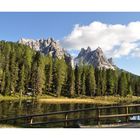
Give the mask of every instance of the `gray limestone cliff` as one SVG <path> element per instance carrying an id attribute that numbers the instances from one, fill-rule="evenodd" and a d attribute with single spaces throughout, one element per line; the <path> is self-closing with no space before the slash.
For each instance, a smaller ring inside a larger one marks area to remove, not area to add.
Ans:
<path id="1" fill-rule="evenodd" d="M 93 52 L 89 46 L 87 49 L 82 48 L 79 54 L 75 59 L 74 62 L 75 60 L 75 65 L 84 64 L 88 65 L 87 64 L 91 65 L 90 64 L 94 66 L 95 68 L 104 69 L 102 68 L 107 69 L 113 69 L 113 70 L 115 69 L 113 65 L 112 59 L 110 59 L 108 60 L 104 54 L 101 48 L 99 47 L 95 50 Z"/>

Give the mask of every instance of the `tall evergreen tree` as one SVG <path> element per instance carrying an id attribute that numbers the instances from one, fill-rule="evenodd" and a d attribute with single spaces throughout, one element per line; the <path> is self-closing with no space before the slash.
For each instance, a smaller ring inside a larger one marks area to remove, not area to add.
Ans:
<path id="1" fill-rule="evenodd" d="M 81 78 L 82 70 L 82 66 L 81 65 L 79 66 L 76 65 L 75 70 L 75 89 L 76 95 L 78 95 L 79 97 L 81 90 Z"/>
<path id="2" fill-rule="evenodd" d="M 26 66 L 22 65 L 21 70 L 19 74 L 18 88 L 18 90 L 20 94 L 21 97 L 25 91 L 25 67 Z"/>
<path id="3" fill-rule="evenodd" d="M 55 60 L 53 67 L 53 92 L 57 94 L 55 95 L 59 97 L 60 95 L 61 97 L 61 91 L 65 80 L 66 72 L 66 65 L 64 60 L 62 59 L 60 60 Z"/>
<path id="4" fill-rule="evenodd" d="M 135 83 L 134 95 L 136 96 L 140 96 L 140 77 L 138 78 L 137 79 Z"/>
<path id="5" fill-rule="evenodd" d="M 68 96 L 73 97 L 74 97 L 75 93 L 75 78 L 74 71 L 72 67 L 72 66 L 69 65 L 68 68 L 68 74 L 67 78 L 68 76 L 67 81 L 67 87 L 65 87 L 69 90 L 67 90 L 68 94 Z"/>
<path id="6" fill-rule="evenodd" d="M 125 72 L 121 72 L 121 74 L 119 78 L 118 87 L 118 94 L 122 96 L 126 96 L 127 94 L 127 90 L 128 92 L 127 87 L 128 87 L 127 82 L 126 73 Z"/>
<path id="7" fill-rule="evenodd" d="M 3 96 L 4 95 L 5 89 L 5 72 L 6 71 L 2 72 L 1 84 L 0 88 L 0 92 Z"/>
<path id="8" fill-rule="evenodd" d="M 105 96 L 106 94 L 106 70 L 104 69 L 102 70 L 101 71 L 101 77 L 102 81 L 101 82 L 101 96 Z"/>
<path id="9" fill-rule="evenodd" d="M 49 61 L 47 65 L 46 63 L 45 70 L 45 78 L 46 76 L 45 85 L 45 91 L 47 94 L 52 92 L 52 79 L 53 81 L 52 77 L 53 79 L 52 73 L 53 75 L 53 61 L 51 57 L 49 55 L 48 59 L 49 57 Z"/>
<path id="10" fill-rule="evenodd" d="M 86 66 L 83 66 L 83 68 L 81 76 L 81 93 L 80 94 L 82 95 L 86 95 Z"/>
<path id="11" fill-rule="evenodd" d="M 108 69 L 107 72 L 107 78 L 106 76 L 107 82 L 107 95 L 113 95 L 114 91 L 115 84 L 114 83 L 114 70 Z"/>
<path id="12" fill-rule="evenodd" d="M 89 66 L 89 68 L 87 72 L 86 81 L 86 89 L 87 93 L 86 94 L 90 96 L 94 96 L 95 94 L 96 88 L 96 84 L 95 79 L 94 70 L 93 66 Z"/>
<path id="13" fill-rule="evenodd" d="M 17 86 L 18 76 L 18 63 L 16 63 L 16 56 L 14 50 L 15 49 L 13 49 L 10 54 L 10 63 L 9 67 L 10 75 L 10 89 L 11 93 L 14 93 L 15 94 Z"/>
<path id="14" fill-rule="evenodd" d="M 101 88 L 102 90 L 101 86 L 102 80 L 101 70 L 100 70 L 96 68 L 95 71 L 95 77 L 96 81 L 95 79 L 96 83 L 96 94 L 94 95 L 99 96 L 101 95 Z"/>
<path id="15" fill-rule="evenodd" d="M 117 95 L 118 91 L 118 71 L 116 69 L 113 73 L 114 81 L 114 95 Z"/>
<path id="16" fill-rule="evenodd" d="M 11 81 L 10 77 L 10 73 L 8 65 L 7 64 L 5 71 L 5 82 L 4 95 L 11 95 L 10 84 L 10 79 Z"/>
<path id="17" fill-rule="evenodd" d="M 126 74 L 127 80 L 127 93 L 128 95 L 132 95 L 133 94 L 131 84 L 131 78 L 129 73 Z"/>
<path id="18" fill-rule="evenodd" d="M 44 76 L 45 78 L 44 73 L 44 67 L 41 55 L 39 52 L 37 52 L 34 58 L 32 66 L 32 70 L 31 73 L 32 71 L 31 79 L 32 87 L 34 95 L 34 96 L 41 95 L 43 91 L 44 86 L 45 82 L 44 84 L 45 81 Z"/>

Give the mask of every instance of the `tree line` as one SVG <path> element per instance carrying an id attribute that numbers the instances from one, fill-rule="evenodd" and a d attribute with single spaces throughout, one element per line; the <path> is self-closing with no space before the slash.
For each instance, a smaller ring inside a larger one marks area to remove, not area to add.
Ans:
<path id="1" fill-rule="evenodd" d="M 33 96 L 44 95 L 50 95 L 58 97 L 63 96 L 71 97 L 86 96 L 94 97 L 95 96 L 118 96 L 116 95 L 124 96 L 131 95 L 140 96 L 140 77 L 124 71 L 118 69 L 114 70 L 108 69 L 109 70 L 101 69 L 96 69 L 91 65 L 81 65 L 77 66 L 73 69 L 69 63 L 66 63 L 64 59 L 58 60 L 60 59 L 54 59 L 48 55 L 47 56 L 39 52 L 34 51 L 29 47 L 21 44 L 10 42 L 1 41 L 0 44 L 0 94 L 4 96 L 7 95 L 13 95 L 17 94 L 21 96 L 29 93 Z"/>

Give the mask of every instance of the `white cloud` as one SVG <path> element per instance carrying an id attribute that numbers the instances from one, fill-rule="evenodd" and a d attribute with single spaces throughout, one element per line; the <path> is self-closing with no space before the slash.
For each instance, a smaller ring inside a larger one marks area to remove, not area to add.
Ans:
<path id="1" fill-rule="evenodd" d="M 87 48 L 89 45 L 92 49 L 93 50 L 100 46 L 106 54 L 110 57 L 118 57 L 130 55 L 133 56 L 140 56 L 140 52 L 139 43 L 136 42 L 139 41 L 140 41 L 140 21 L 135 22 L 131 22 L 127 25 L 117 24 L 111 25 L 113 24 L 107 24 L 95 21 L 88 25 L 82 25 L 76 24 L 74 27 L 74 28 L 70 34 L 65 37 L 64 38 L 60 43 L 61 43 L 62 47 L 66 48 L 69 50 L 79 50 L 82 48 Z"/>
<path id="2" fill-rule="evenodd" d="M 140 57 L 140 48 L 136 47 L 138 48 L 135 48 L 131 54 L 131 56 L 135 57 L 137 57 L 135 56 Z"/>

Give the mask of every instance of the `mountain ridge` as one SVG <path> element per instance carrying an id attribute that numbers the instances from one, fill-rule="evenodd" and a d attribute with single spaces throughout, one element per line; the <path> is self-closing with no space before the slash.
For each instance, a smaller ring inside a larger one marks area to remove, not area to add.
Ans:
<path id="1" fill-rule="evenodd" d="M 87 49 L 82 48 L 79 54 L 75 59 L 75 63 L 77 64 L 81 63 L 86 64 L 90 64 L 97 68 L 101 69 L 105 68 L 106 69 L 111 69 L 115 70 L 115 67 L 113 65 L 113 61 L 111 65 L 111 63 L 106 57 L 103 52 L 101 48 L 99 47 L 96 49 L 92 51 L 90 47 L 88 45 Z"/>
<path id="2" fill-rule="evenodd" d="M 46 39 L 40 39 L 36 40 L 32 39 L 28 39 L 22 38 L 18 41 L 17 42 L 21 44 L 26 45 L 35 50 L 35 51 L 39 51 L 45 54 L 45 55 L 49 55 L 48 54 L 52 56 L 54 58 L 62 59 L 63 58 L 64 60 L 72 65 L 72 67 L 74 67 L 73 64 L 74 66 L 73 61 L 73 57 L 63 48 L 61 48 L 60 44 L 52 38 L 50 37 Z"/>
<path id="3" fill-rule="evenodd" d="M 33 49 L 37 51 L 39 51 L 47 55 L 49 54 L 50 55 L 54 58 L 62 59 L 63 58 L 66 60 L 64 61 L 71 63 L 72 67 L 74 67 L 76 65 L 84 64 L 88 65 L 92 65 L 96 68 L 103 69 L 111 69 L 115 70 L 115 65 L 114 67 L 113 60 L 111 59 L 107 59 L 103 52 L 101 48 L 99 47 L 95 50 L 91 50 L 91 49 L 88 45 L 87 49 L 81 48 L 81 50 L 76 58 L 73 58 L 70 53 L 69 53 L 63 48 L 61 46 L 58 42 L 53 39 L 53 38 L 50 37 L 46 39 L 37 39 L 39 40 L 27 39 L 21 38 L 18 42 L 18 43 L 26 45 Z"/>

